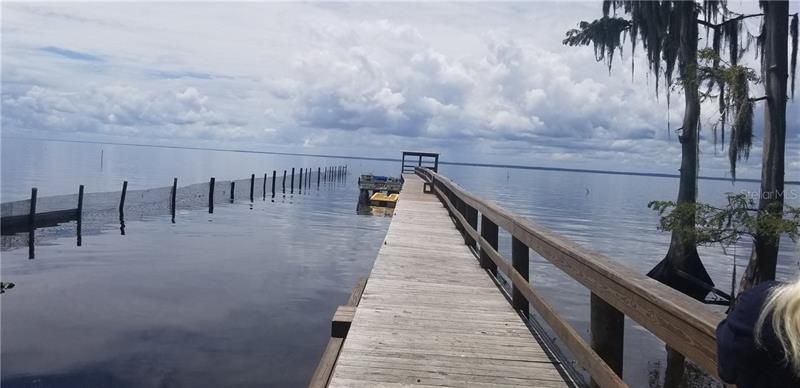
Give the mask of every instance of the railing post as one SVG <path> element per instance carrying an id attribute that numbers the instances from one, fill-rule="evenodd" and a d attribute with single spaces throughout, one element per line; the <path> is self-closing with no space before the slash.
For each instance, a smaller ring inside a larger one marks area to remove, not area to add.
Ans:
<path id="1" fill-rule="evenodd" d="M 482 213 L 481 218 L 481 236 L 487 241 L 490 246 L 496 250 L 498 247 L 498 226 Z M 480 254 L 480 259 L 481 267 L 490 270 L 493 275 L 497 276 L 497 267 L 482 247 Z"/>
<path id="2" fill-rule="evenodd" d="M 529 247 L 515 237 L 512 236 L 512 267 L 527 281 L 529 281 Z M 512 305 L 516 310 L 521 311 L 526 318 L 529 316 L 529 302 L 523 295 L 519 288 L 512 284 Z"/>
<path id="3" fill-rule="evenodd" d="M 465 204 L 465 218 L 467 222 L 472 229 L 476 231 L 478 230 L 478 211 L 471 206 Z M 466 244 L 471 247 L 476 248 L 476 240 L 469 235 L 467 235 L 467 239 Z"/>
<path id="4" fill-rule="evenodd" d="M 591 347 L 606 363 L 617 375 L 621 377 L 623 368 L 624 330 L 624 315 L 618 310 L 612 306 L 595 294 L 591 292 L 590 301 L 590 317 Z M 590 386 L 594 387 L 600 387 L 593 379 Z"/>

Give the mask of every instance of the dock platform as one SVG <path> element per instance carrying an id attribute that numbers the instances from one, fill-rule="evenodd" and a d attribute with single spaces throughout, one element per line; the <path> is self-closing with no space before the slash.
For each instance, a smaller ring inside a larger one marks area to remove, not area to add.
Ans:
<path id="1" fill-rule="evenodd" d="M 383 245 L 380 250 L 338 357 L 328 386 L 340 388 L 417 386 L 426 387 L 484 387 L 517 386 L 540 387 L 568 387 L 572 385 L 557 363 L 531 333 L 529 329 L 476 259 L 437 196 L 423 193 L 423 180 L 415 174 L 403 174 L 405 182 Z"/>

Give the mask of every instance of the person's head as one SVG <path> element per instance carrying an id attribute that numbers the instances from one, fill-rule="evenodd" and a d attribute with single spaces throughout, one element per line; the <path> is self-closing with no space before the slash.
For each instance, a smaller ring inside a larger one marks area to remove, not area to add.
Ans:
<path id="1" fill-rule="evenodd" d="M 762 334 L 762 329 L 769 319 L 778 340 L 784 351 L 786 360 L 792 368 L 796 375 L 800 376 L 800 276 L 793 281 L 773 288 L 762 311 L 756 323 L 755 330 L 755 339 L 760 345 Z"/>

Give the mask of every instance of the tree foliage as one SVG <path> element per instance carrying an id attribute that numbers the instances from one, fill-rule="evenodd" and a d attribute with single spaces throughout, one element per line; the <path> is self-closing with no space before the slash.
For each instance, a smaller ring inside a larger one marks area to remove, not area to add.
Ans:
<path id="1" fill-rule="evenodd" d="M 730 129 L 730 141 L 728 152 L 731 176 L 735 181 L 737 161 L 748 158 L 752 146 L 753 132 L 753 120 L 754 100 L 750 98 L 750 84 L 761 81 L 754 70 L 745 66 L 731 63 L 720 58 L 719 52 L 712 48 L 701 49 L 698 55 L 699 59 L 698 76 L 708 86 L 703 98 L 719 98 L 719 121 L 713 126 L 714 140 L 716 145 L 718 131 L 723 133 L 722 139 L 724 143 L 724 134 L 726 122 L 731 122 Z M 720 92 L 715 96 L 711 91 L 715 84 Z"/>
<path id="2" fill-rule="evenodd" d="M 800 238 L 800 208 L 786 206 L 781 214 L 762 209 L 757 209 L 753 199 L 743 193 L 735 194 L 729 192 L 726 196 L 727 201 L 724 206 L 719 207 L 704 203 L 685 203 L 677 204 L 672 201 L 652 201 L 647 205 L 661 216 L 658 229 L 664 231 L 693 234 L 698 245 L 703 245 L 707 246 L 719 244 L 724 250 L 738 242 L 742 237 L 769 236 L 778 238 L 784 233 L 794 241 Z M 684 227 L 687 217 L 694 217 L 695 228 L 689 229 Z"/>

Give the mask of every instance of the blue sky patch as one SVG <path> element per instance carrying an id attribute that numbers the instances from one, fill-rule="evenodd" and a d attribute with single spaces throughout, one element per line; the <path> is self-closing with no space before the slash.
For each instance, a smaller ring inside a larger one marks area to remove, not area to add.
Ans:
<path id="1" fill-rule="evenodd" d="M 99 57 L 86 53 L 53 46 L 49 46 L 38 49 L 41 51 L 57 55 L 71 59 L 76 60 L 89 61 L 96 62 L 100 62 L 103 60 Z"/>

